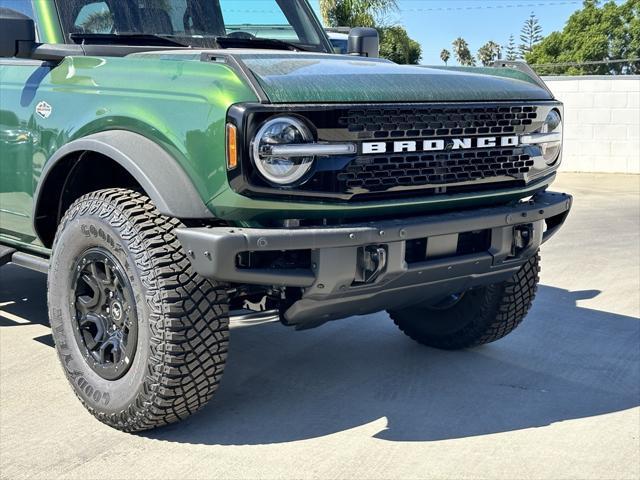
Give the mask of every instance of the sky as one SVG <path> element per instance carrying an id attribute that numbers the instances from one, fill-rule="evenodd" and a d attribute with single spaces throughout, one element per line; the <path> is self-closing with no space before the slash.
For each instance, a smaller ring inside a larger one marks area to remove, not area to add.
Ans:
<path id="1" fill-rule="evenodd" d="M 399 9 L 389 15 L 388 22 L 404 26 L 411 37 L 422 45 L 422 64 L 442 64 L 440 53 L 444 47 L 453 54 L 451 43 L 460 35 L 469 43 L 472 54 L 477 55 L 478 48 L 491 39 L 502 46 L 507 45 L 510 34 L 514 35 L 516 44 L 520 43 L 519 34 L 524 22 L 532 12 L 538 17 L 544 35 L 563 28 L 566 21 L 573 12 L 581 8 L 583 0 L 397 0 Z M 273 5 L 275 0 L 243 0 L 243 6 L 264 4 Z M 26 2 L 26 0 L 0 0 L 0 4 Z M 311 4 L 319 15 L 319 0 L 310 0 Z M 625 0 L 614 0 L 622 4 Z M 453 55 L 450 64 L 455 63 Z"/>
<path id="2" fill-rule="evenodd" d="M 563 28 L 566 21 L 573 12 L 581 8 L 583 0 L 398 0 L 399 12 L 390 15 L 390 20 L 404 26 L 411 37 L 422 45 L 422 64 L 443 64 L 439 57 L 443 47 L 453 53 L 451 44 L 459 35 L 469 43 L 473 55 L 487 41 L 492 40 L 501 45 L 507 45 L 510 34 L 514 35 L 517 45 L 519 41 L 519 34 L 524 22 L 532 12 L 538 17 L 544 35 Z M 312 5 L 318 11 L 318 0 L 311 0 Z M 623 0 L 616 0 L 616 3 L 623 3 Z"/>

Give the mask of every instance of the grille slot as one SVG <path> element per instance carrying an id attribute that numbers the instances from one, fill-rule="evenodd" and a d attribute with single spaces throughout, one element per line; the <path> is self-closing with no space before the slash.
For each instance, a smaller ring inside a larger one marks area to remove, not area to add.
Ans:
<path id="1" fill-rule="evenodd" d="M 378 193 L 418 187 L 433 187 L 437 188 L 464 183 L 485 183 L 492 178 L 497 182 L 513 179 L 521 179 L 534 167 L 534 162 L 522 147 L 502 147 L 488 149 L 452 150 L 437 152 L 416 152 L 375 154 L 358 156 L 336 175 L 336 186 L 338 191 L 356 194 L 367 193 Z M 400 139 L 412 140 L 416 139 L 425 140 L 432 138 L 448 140 L 458 137 L 518 135 L 531 130 L 539 115 L 539 107 L 534 105 L 509 105 L 453 106 L 356 108 L 342 111 L 338 117 L 338 126 L 362 141 L 375 140 L 388 142 Z"/>
<path id="2" fill-rule="evenodd" d="M 357 146 L 357 154 L 319 157 L 309 175 L 295 185 L 280 187 L 267 183 L 251 164 L 249 139 L 254 137 L 257 127 L 272 116 L 281 113 L 281 107 L 257 107 L 250 113 L 247 140 L 243 148 L 243 169 L 229 172 L 233 189 L 248 195 L 361 202 L 385 199 L 426 197 L 522 188 L 532 181 L 542 177 L 547 167 L 538 160 L 540 149 L 537 145 L 523 145 L 514 139 L 538 131 L 551 108 L 559 108 L 557 102 L 467 103 L 365 104 L 292 106 L 292 112 L 304 118 L 312 128 L 317 143 L 351 143 Z"/>
<path id="3" fill-rule="evenodd" d="M 387 138 L 437 137 L 462 135 L 509 134 L 524 132 L 527 125 L 531 125 L 538 115 L 536 106 L 488 106 L 484 107 L 454 107 L 432 108 L 428 110 L 416 108 L 382 109 L 352 109 L 338 119 L 339 126 L 353 133 L 362 132 L 367 138 L 389 139 Z"/>
<path id="4" fill-rule="evenodd" d="M 534 163 L 521 147 L 510 149 L 482 150 L 470 150 L 445 153 L 427 154 L 406 153 L 402 154 L 387 154 L 358 157 L 336 176 L 342 189 L 351 191 L 362 190 L 376 192 L 404 186 L 442 185 L 503 176 L 517 177 L 529 172 Z"/>

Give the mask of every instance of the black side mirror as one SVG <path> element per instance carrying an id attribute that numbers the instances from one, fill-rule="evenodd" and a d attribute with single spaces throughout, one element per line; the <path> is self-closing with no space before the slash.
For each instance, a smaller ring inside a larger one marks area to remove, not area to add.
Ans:
<path id="1" fill-rule="evenodd" d="M 16 11 L 6 8 L 0 7 L 0 58 L 6 57 L 29 58 L 36 45 L 36 37 L 34 21 L 28 17 Z"/>
<path id="2" fill-rule="evenodd" d="M 357 27 L 350 30 L 348 41 L 348 54 L 376 58 L 379 56 L 379 36 L 377 30 L 374 28 Z"/>

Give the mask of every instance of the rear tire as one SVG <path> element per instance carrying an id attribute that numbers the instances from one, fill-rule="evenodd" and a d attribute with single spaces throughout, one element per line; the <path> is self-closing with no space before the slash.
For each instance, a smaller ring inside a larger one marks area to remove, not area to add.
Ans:
<path id="1" fill-rule="evenodd" d="M 85 407 L 102 422 L 120 430 L 131 432 L 149 429 L 181 420 L 205 406 L 216 390 L 222 375 L 227 354 L 228 336 L 228 306 L 225 286 L 205 279 L 194 272 L 173 231 L 182 224 L 178 220 L 161 215 L 147 197 L 137 192 L 121 189 L 110 189 L 91 193 L 82 197 L 71 206 L 60 223 L 54 243 L 48 278 L 48 305 L 54 340 L 64 371 L 76 394 Z"/>
<path id="2" fill-rule="evenodd" d="M 536 254 L 524 264 L 518 272 L 508 281 L 483 287 L 475 288 L 468 291 L 455 303 L 447 309 L 419 306 L 388 312 L 396 325 L 408 336 L 421 344 L 437 348 L 451 350 L 468 348 L 492 342 L 502 338 L 514 330 L 522 321 L 528 312 L 534 298 L 539 280 L 539 255 Z"/>

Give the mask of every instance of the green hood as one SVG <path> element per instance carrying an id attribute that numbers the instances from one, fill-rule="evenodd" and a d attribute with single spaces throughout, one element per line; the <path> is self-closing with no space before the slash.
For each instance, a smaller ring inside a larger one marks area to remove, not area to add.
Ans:
<path id="1" fill-rule="evenodd" d="M 551 93 L 539 86 L 534 79 L 519 71 L 507 68 L 500 69 L 488 68 L 466 71 L 399 65 L 383 60 L 357 58 L 339 55 L 288 53 L 268 52 L 234 54 L 254 75 L 270 101 L 274 103 L 301 103 L 406 102 L 546 100 L 552 99 Z"/>
<path id="2" fill-rule="evenodd" d="M 443 102 L 482 101 L 536 101 L 553 99 L 552 94 L 535 79 L 521 71 L 510 68 L 464 68 L 428 67 L 399 65 L 386 60 L 336 55 L 273 51 L 239 50 L 229 49 L 225 50 L 194 50 L 146 52 L 131 55 L 131 57 L 189 61 L 202 61 L 203 55 L 218 58 L 233 57 L 253 74 L 269 101 L 276 103 L 326 103 Z"/>

